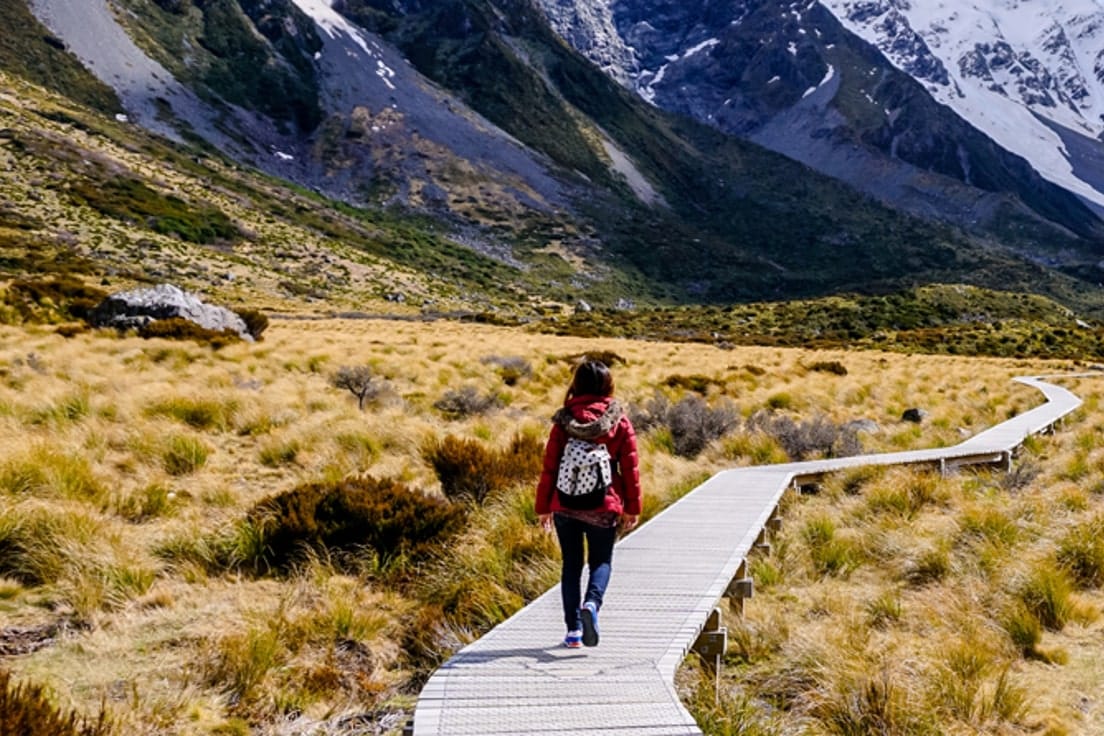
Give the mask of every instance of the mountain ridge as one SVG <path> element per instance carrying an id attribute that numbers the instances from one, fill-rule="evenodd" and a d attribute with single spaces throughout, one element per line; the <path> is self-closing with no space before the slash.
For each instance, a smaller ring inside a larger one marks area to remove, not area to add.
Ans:
<path id="1" fill-rule="evenodd" d="M 202 75 L 208 48 L 226 48 L 203 38 L 205 4 L 115 0 L 131 36 L 143 39 L 139 53 L 171 62 L 173 49 L 194 48 L 196 68 L 178 73 L 189 102 L 177 110 L 176 101 L 142 89 L 156 115 L 155 133 L 169 126 L 184 145 L 222 149 L 240 161 L 358 208 L 394 208 L 425 219 L 426 226 L 522 275 L 510 279 L 540 285 L 540 296 L 571 305 L 581 297 L 598 304 L 739 300 L 817 295 L 841 289 L 889 290 L 934 280 L 1043 288 L 1067 301 L 1084 283 L 1048 269 L 1054 265 L 1015 250 L 1015 239 L 1030 228 L 1056 237 L 1057 249 L 1069 254 L 1081 280 L 1094 274 L 1076 234 L 1018 213 L 1016 199 L 984 205 L 1007 221 L 1008 239 L 996 231 L 974 234 L 911 220 L 782 157 L 649 105 L 615 83 L 558 39 L 537 9 L 526 2 L 453 1 L 427 6 L 345 0 L 337 12 L 322 0 L 299 0 L 251 6 L 215 2 L 263 45 L 279 75 L 297 67 L 285 59 L 277 29 L 314 28 L 294 48 L 311 49 L 320 115 L 318 125 L 306 132 L 291 118 L 280 120 L 222 98 Z M 78 56 L 95 54 L 61 26 L 54 17 L 55 31 Z M 109 81 L 115 79 L 94 57 L 84 63 Z M 54 0 L 34 0 L 33 7 L 49 22 L 48 8 Z M 131 122 L 147 124 L 140 104 Z M 1090 304 L 1095 298 L 1090 290 L 1074 304 Z"/>

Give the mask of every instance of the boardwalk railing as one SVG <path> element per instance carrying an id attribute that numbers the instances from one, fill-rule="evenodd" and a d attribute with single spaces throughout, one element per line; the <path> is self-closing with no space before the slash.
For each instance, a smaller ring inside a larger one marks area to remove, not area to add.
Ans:
<path id="1" fill-rule="evenodd" d="M 451 658 L 430 679 L 419 696 L 412 725 L 413 736 L 568 734 L 601 734 L 605 736 L 675 736 L 701 733 L 672 685 L 678 666 L 693 646 L 715 657 L 724 649 L 724 634 L 717 607 L 723 597 L 738 606 L 751 592 L 751 581 L 746 578 L 746 558 L 757 545 L 766 545 L 770 529 L 778 523 L 779 505 L 787 489 L 829 473 L 859 466 L 921 464 L 941 469 L 969 464 L 997 464 L 1010 469 L 1013 453 L 1027 436 L 1047 430 L 1082 403 L 1072 392 L 1036 378 L 1015 379 L 1043 392 L 1047 402 L 952 447 L 727 470 L 712 477 L 618 543 L 614 555 L 614 572 L 600 617 L 601 645 L 591 649 L 562 648 L 563 624 L 558 585 Z"/>

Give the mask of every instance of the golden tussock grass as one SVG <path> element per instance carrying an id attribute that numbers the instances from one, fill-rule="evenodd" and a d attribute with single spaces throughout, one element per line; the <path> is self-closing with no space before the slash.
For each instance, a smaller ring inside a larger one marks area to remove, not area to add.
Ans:
<path id="1" fill-rule="evenodd" d="M 1038 402 L 1038 396 L 1009 378 L 1063 367 L 1018 361 L 763 348 L 720 350 L 709 346 L 555 337 L 477 324 L 388 321 L 273 321 L 262 343 L 209 347 L 88 332 L 66 339 L 41 329 L 0 327 L 0 615 L 11 627 L 69 623 L 57 641 L 5 663 L 17 674 L 49 685 L 61 701 L 91 715 L 103 704 L 126 734 L 277 733 L 277 723 L 333 724 L 346 715 L 406 712 L 428 667 L 547 588 L 558 577 L 555 542 L 536 527 L 530 478 L 508 479 L 468 512 L 467 526 L 436 554 L 420 561 L 313 556 L 291 572 L 254 576 L 226 562 L 258 554 L 266 542 L 242 519 L 257 502 L 307 483 L 361 474 L 400 480 L 414 489 L 440 495 L 440 483 L 423 450 L 451 435 L 503 452 L 519 434 L 543 439 L 571 375 L 571 356 L 606 350 L 625 360 L 613 366 L 619 398 L 638 407 L 662 392 L 673 403 L 695 394 L 712 406 L 731 401 L 738 426 L 690 459 L 676 455 L 662 427 L 640 436 L 646 518 L 725 467 L 785 460 L 781 443 L 745 423 L 758 412 L 838 424 L 867 419 L 859 438 L 865 453 L 953 444 Z M 1086 379 L 1075 385 L 1090 400 L 1061 433 L 1031 440 L 1014 476 L 968 471 L 947 479 L 900 469 L 856 470 L 826 479 L 816 494 L 790 500 L 771 554 L 750 561 L 758 592 L 732 635 L 720 702 L 691 661 L 680 679 L 706 733 L 962 733 L 1040 730 L 1088 734 L 1104 723 L 1091 683 L 1099 682 L 1102 557 L 1094 536 L 1104 507 L 1104 441 L 1099 440 L 1099 389 Z M 367 366 L 387 388 L 361 409 L 353 393 L 333 386 L 333 375 L 343 367 Z M 502 404 L 487 414 L 446 414 L 433 407 L 446 393 L 467 387 Z M 919 426 L 900 419 L 913 406 L 929 412 Z M 809 368 L 835 362 L 847 373 Z"/>

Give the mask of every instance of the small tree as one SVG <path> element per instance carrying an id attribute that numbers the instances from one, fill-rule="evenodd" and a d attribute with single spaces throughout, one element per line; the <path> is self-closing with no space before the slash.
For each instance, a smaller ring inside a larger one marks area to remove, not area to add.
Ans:
<path id="1" fill-rule="evenodd" d="M 352 367 L 348 366 L 343 366 L 331 377 L 330 382 L 334 387 L 350 391 L 358 400 L 358 407 L 362 412 L 368 402 L 378 397 L 383 388 L 383 381 L 377 381 L 371 367 L 367 366 Z"/>

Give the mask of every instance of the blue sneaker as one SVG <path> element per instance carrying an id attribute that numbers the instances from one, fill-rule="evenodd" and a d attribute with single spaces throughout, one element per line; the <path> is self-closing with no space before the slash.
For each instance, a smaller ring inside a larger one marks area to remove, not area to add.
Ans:
<path id="1" fill-rule="evenodd" d="M 582 634 L 582 642 L 585 646 L 590 647 L 596 646 L 599 642 L 599 634 L 597 605 L 591 601 L 587 601 L 580 610 L 580 616 L 583 629 Z"/>
<path id="2" fill-rule="evenodd" d="M 563 645 L 568 648 L 580 648 L 582 645 L 582 640 L 583 632 L 580 630 L 573 630 L 568 632 L 563 641 Z"/>

